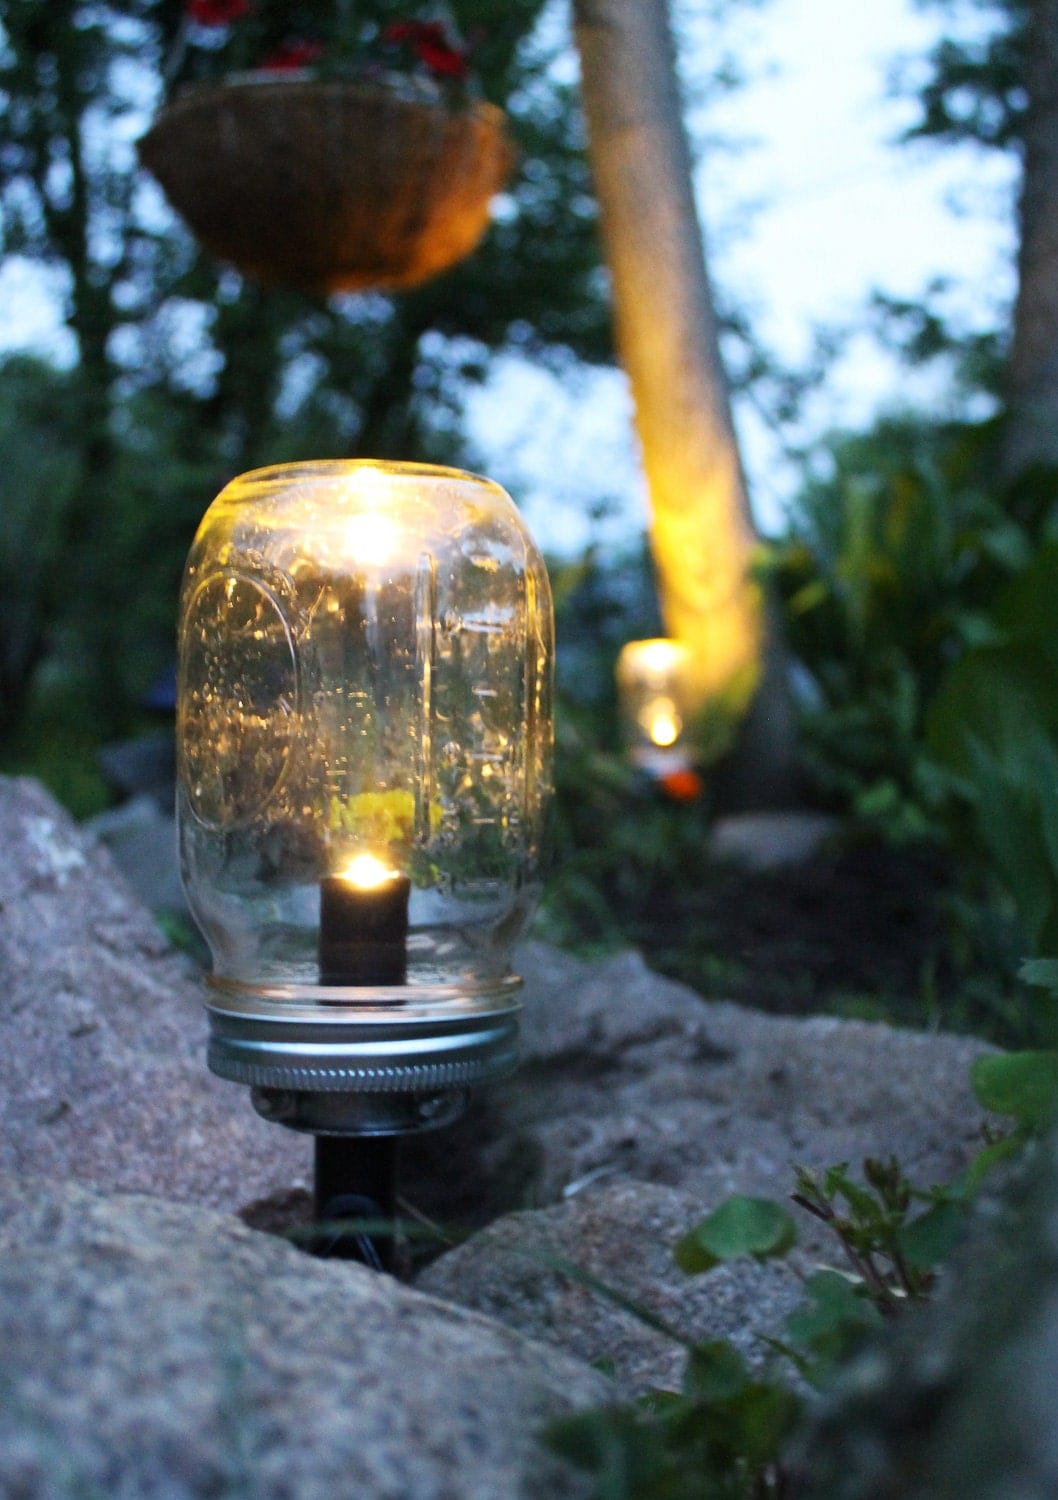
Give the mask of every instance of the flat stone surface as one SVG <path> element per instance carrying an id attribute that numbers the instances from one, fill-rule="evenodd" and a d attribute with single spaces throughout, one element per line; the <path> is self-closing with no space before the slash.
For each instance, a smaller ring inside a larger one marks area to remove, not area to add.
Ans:
<path id="1" fill-rule="evenodd" d="M 607 1400 L 609 1382 L 563 1354 L 351 1264 L 319 1261 L 207 1210 L 133 1196 L 106 1195 L 71 1184 L 45 1186 L 0 1179 L 0 1348 L 4 1351 L 0 1408 L 0 1495 L 29 1500 L 83 1495 L 178 1500 L 237 1495 L 269 1500 L 492 1500 L 497 1497 L 582 1496 L 587 1487 L 539 1446 L 538 1435 L 547 1421 L 575 1407 Z"/>
<path id="2" fill-rule="evenodd" d="M 252 1111 L 245 1091 L 212 1077 L 205 1065 L 207 1029 L 200 976 L 188 961 L 171 951 L 152 919 L 117 872 L 108 853 L 84 833 L 36 782 L 0 777 L 0 1059 L 0 1170 L 46 1178 L 66 1178 L 229 1208 L 308 1178 L 312 1143 L 262 1122 Z"/>
<path id="3" fill-rule="evenodd" d="M 697 1200 L 686 1192 L 628 1180 L 589 1186 L 564 1203 L 547 1209 L 509 1214 L 427 1268 L 416 1283 L 420 1288 L 471 1306 L 531 1336 L 558 1344 L 587 1363 L 604 1361 L 626 1394 L 640 1394 L 653 1387 L 678 1389 L 686 1357 L 682 1346 L 575 1274 L 582 1271 L 633 1302 L 687 1340 L 728 1339 L 759 1369 L 769 1354 L 759 1335 L 774 1335 L 801 1298 L 801 1285 L 790 1263 L 740 1261 L 717 1267 L 706 1276 L 686 1276 L 673 1262 L 674 1242 L 701 1217 Z"/>
<path id="4" fill-rule="evenodd" d="M 710 851 L 714 858 L 731 861 L 747 869 L 757 871 L 773 871 L 801 863 L 815 855 L 840 830 L 840 821 L 833 815 L 811 811 L 792 810 L 736 814 L 717 820 L 710 841 Z"/>
<path id="5" fill-rule="evenodd" d="M 421 1272 L 418 1284 L 592 1360 L 607 1356 L 626 1390 L 678 1385 L 684 1359 L 678 1348 L 555 1267 L 556 1255 L 588 1271 L 692 1337 L 730 1337 L 753 1360 L 764 1357 L 757 1333 L 777 1334 L 799 1294 L 788 1265 L 739 1263 L 693 1279 L 678 1270 L 670 1252 L 678 1236 L 732 1192 L 788 1199 L 796 1165 L 819 1167 L 896 1154 L 913 1180 L 923 1186 L 954 1176 L 978 1145 L 983 1116 L 969 1089 L 969 1066 L 983 1045 L 969 1039 L 897 1031 L 882 1025 L 828 1019 L 790 1020 L 702 1000 L 649 972 L 634 953 L 589 966 L 551 950 L 529 947 L 521 956 L 527 982 L 526 1063 L 504 1091 L 477 1102 L 465 1121 L 409 1150 L 432 1153 L 408 1183 L 408 1194 L 443 1221 L 446 1190 L 452 1207 L 473 1215 L 473 1186 L 493 1206 L 555 1205 L 507 1215 Z M 841 1262 L 835 1240 L 814 1219 L 792 1208 L 799 1225 L 799 1264 Z"/>
<path id="6" fill-rule="evenodd" d="M 969 1085 L 970 1061 L 986 1047 L 974 1039 L 897 1030 L 884 1025 L 827 1018 L 781 1019 L 722 1002 L 704 1002 L 686 988 L 652 974 L 634 952 L 600 964 L 585 964 L 551 949 L 529 944 L 518 957 L 526 983 L 523 1065 L 513 1080 L 482 1094 L 461 1123 L 408 1147 L 410 1179 L 430 1214 L 444 1220 L 447 1194 L 450 1212 L 472 1211 L 474 1201 L 513 1210 L 559 1203 L 572 1183 L 633 1181 L 675 1188 L 690 1194 L 704 1212 L 732 1192 L 784 1197 L 791 1188 L 794 1164 L 818 1167 L 896 1153 L 910 1177 L 924 1185 L 954 1176 L 979 1144 L 983 1117 Z"/>

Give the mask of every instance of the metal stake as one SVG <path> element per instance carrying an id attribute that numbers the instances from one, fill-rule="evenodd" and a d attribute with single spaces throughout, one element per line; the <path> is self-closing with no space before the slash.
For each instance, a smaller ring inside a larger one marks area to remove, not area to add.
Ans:
<path id="1" fill-rule="evenodd" d="M 325 1226 L 315 1242 L 315 1253 L 321 1257 L 351 1259 L 380 1271 L 392 1271 L 395 1258 L 398 1136 L 350 1136 L 316 1135 L 315 1146 L 314 1217 L 317 1224 Z M 341 1221 L 359 1221 L 364 1227 L 343 1231 Z"/>

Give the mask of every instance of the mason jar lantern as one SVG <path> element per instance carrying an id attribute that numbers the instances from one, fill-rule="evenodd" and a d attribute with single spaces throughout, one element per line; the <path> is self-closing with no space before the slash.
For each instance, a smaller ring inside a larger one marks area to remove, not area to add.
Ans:
<path id="1" fill-rule="evenodd" d="M 551 771 L 552 612 L 548 579 L 540 556 L 508 494 L 488 480 L 444 468 L 356 460 L 294 464 L 254 471 L 229 483 L 205 514 L 188 559 L 180 606 L 178 697 L 178 821 L 182 874 L 192 912 L 211 946 L 209 1066 L 216 1074 L 248 1086 L 263 1116 L 318 1135 L 388 1135 L 435 1126 L 458 1115 L 470 1085 L 506 1074 L 516 1062 L 519 1003 L 509 957 L 539 894 Z"/>
<path id="2" fill-rule="evenodd" d="M 658 776 L 689 768 L 693 760 L 687 731 L 691 717 L 688 692 L 689 648 L 682 642 L 666 637 L 626 643 L 619 654 L 616 670 L 620 718 L 625 745 L 630 759 L 639 768 Z"/>

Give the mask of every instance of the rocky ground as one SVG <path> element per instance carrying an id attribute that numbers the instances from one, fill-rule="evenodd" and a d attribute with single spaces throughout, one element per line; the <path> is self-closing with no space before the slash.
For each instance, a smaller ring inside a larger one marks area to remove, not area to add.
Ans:
<path id="1" fill-rule="evenodd" d="M 982 1123 L 966 1081 L 979 1042 L 858 1022 L 777 1017 L 700 997 L 651 973 L 634 953 L 592 966 L 536 945 L 519 955 L 526 982 L 524 1062 L 515 1080 L 481 1094 L 461 1122 L 405 1150 L 404 1198 L 458 1242 L 419 1268 L 413 1287 L 345 1263 L 318 1262 L 254 1226 L 291 1224 L 304 1212 L 310 1143 L 257 1119 L 243 1090 L 207 1073 L 197 971 L 170 950 L 98 842 L 89 842 L 35 783 L 0 780 L 0 1045 L 6 1079 L 0 1125 L 0 1333 L 5 1401 L 0 1402 L 0 1495 L 189 1495 L 440 1497 L 582 1494 L 579 1478 L 548 1459 L 535 1437 L 549 1415 L 679 1378 L 679 1353 L 638 1321 L 554 1266 L 570 1260 L 697 1336 L 725 1335 L 757 1358 L 760 1332 L 775 1332 L 797 1291 L 789 1266 L 751 1264 L 688 1279 L 671 1262 L 672 1241 L 731 1191 L 785 1195 L 794 1163 L 820 1166 L 894 1152 L 920 1183 L 952 1176 L 977 1145 Z M 801 1264 L 825 1250 L 806 1225 Z M 613 1362 L 612 1379 L 590 1368 L 600 1358 Z"/>

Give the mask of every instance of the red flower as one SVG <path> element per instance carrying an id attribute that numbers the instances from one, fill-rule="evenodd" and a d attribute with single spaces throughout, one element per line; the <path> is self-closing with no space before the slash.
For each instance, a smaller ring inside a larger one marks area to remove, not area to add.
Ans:
<path id="1" fill-rule="evenodd" d="M 293 38 L 284 42 L 264 59 L 259 66 L 264 71 L 284 72 L 299 70 L 310 66 L 319 60 L 324 50 L 323 45 L 318 42 Z"/>
<path id="2" fill-rule="evenodd" d="M 676 801 L 689 803 L 698 800 L 704 792 L 704 781 L 698 773 L 689 768 L 681 768 L 670 772 L 660 778 L 660 784 L 667 796 Z"/>
<path id="3" fill-rule="evenodd" d="M 415 39 L 424 25 L 433 26 L 438 23 L 425 23 L 409 21 L 396 21 L 388 24 L 383 30 L 381 39 L 384 45 L 395 45 Z"/>
<path id="4" fill-rule="evenodd" d="M 250 0 L 187 0 L 186 13 L 189 19 L 197 25 L 210 28 L 226 26 L 239 19 L 250 10 Z"/>
<path id="5" fill-rule="evenodd" d="M 381 41 L 386 45 L 407 44 L 413 49 L 419 60 L 433 75 L 459 80 L 465 79 L 469 71 L 467 53 L 453 46 L 446 35 L 444 28 L 439 22 L 400 21 L 389 24 L 383 31 Z"/>

